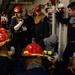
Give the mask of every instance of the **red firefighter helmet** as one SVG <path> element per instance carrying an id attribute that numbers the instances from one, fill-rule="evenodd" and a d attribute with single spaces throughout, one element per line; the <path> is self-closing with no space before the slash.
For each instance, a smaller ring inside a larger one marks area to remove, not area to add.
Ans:
<path id="1" fill-rule="evenodd" d="M 0 29 L 0 33 L 6 33 L 8 31 L 6 29 L 1 27 Z"/>
<path id="2" fill-rule="evenodd" d="M 41 46 L 35 43 L 32 43 L 28 45 L 24 48 L 22 55 L 23 56 L 43 56 L 43 50 Z"/>
<path id="3" fill-rule="evenodd" d="M 22 8 L 21 7 L 17 5 L 14 9 L 14 11 L 15 13 L 20 12 L 22 12 Z"/>
<path id="4" fill-rule="evenodd" d="M 0 33 L 0 47 L 4 45 L 5 43 L 10 41 L 8 35 L 5 33 Z"/>
<path id="5" fill-rule="evenodd" d="M 34 12 L 40 12 L 41 11 L 41 7 L 40 6 L 36 6 L 34 9 Z"/>

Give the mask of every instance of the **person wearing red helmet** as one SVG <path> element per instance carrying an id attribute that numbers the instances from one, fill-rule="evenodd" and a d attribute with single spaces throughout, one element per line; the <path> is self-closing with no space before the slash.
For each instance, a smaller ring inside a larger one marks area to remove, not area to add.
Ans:
<path id="1" fill-rule="evenodd" d="M 29 44 L 23 49 L 22 56 L 23 56 L 25 61 L 26 68 L 27 69 L 23 72 L 15 75 L 48 75 L 45 70 L 45 69 L 42 65 L 42 64 L 43 50 L 41 46 L 39 44 L 35 43 L 31 43 Z"/>
<path id="2" fill-rule="evenodd" d="M 22 65 L 21 61 L 17 60 L 19 59 L 14 59 L 12 56 L 14 53 L 15 52 L 14 47 L 10 47 L 10 52 L 9 49 L 9 44 L 8 44 L 10 40 L 9 41 L 9 36 L 5 33 L 0 33 L 0 75 L 10 75 L 8 74 L 13 75 L 17 72 L 18 72 L 18 68 L 17 67 L 18 65 Z M 21 71 L 20 69 L 19 72 Z M 20 68 L 22 68 L 21 66 Z M 16 68 L 17 68 L 17 69 L 16 70 Z"/>
<path id="3" fill-rule="evenodd" d="M 17 5 L 14 9 L 15 16 L 13 18 L 12 16 L 11 23 L 11 29 L 13 36 L 11 42 L 12 46 L 16 47 L 15 48 L 15 53 L 14 57 L 20 57 L 21 54 L 20 53 L 23 48 L 24 46 L 25 48 L 26 42 L 26 34 L 27 30 L 28 30 L 25 22 L 27 22 L 23 19 L 22 15 L 22 11 L 23 13 L 21 6 Z"/>
<path id="4" fill-rule="evenodd" d="M 36 15 L 34 18 L 34 24 L 32 30 L 33 28 L 33 35 L 32 42 L 34 38 L 37 44 L 38 43 L 39 45 L 40 41 L 49 36 L 50 27 L 48 26 L 50 25 L 49 20 L 47 17 L 47 16 L 44 15 L 41 11 L 41 7 L 40 6 L 36 6 L 34 9 L 34 11 Z"/>
<path id="5" fill-rule="evenodd" d="M 0 75 L 7 75 L 11 74 L 12 69 L 11 58 L 11 57 L 8 52 L 9 52 L 8 49 L 7 43 L 10 41 L 8 35 L 5 33 L 0 33 Z"/>

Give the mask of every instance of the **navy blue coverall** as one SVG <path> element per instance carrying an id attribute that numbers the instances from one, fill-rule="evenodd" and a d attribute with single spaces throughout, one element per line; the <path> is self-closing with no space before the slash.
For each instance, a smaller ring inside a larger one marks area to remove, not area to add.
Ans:
<path id="1" fill-rule="evenodd" d="M 23 27 L 25 26 L 26 28 L 25 20 L 22 26 L 17 30 L 14 30 L 14 26 L 18 24 L 16 17 L 13 17 L 11 20 L 11 29 L 13 36 L 11 41 L 11 45 L 15 47 L 15 55 L 16 57 L 21 55 L 21 52 L 26 45 L 26 31 L 23 31 Z"/>
<path id="2" fill-rule="evenodd" d="M 63 18 L 62 17 L 57 11 L 56 16 L 57 20 L 61 23 L 63 24 L 67 24 L 68 26 L 68 32 L 67 37 L 68 35 L 67 45 L 62 57 L 63 59 L 63 63 L 64 63 L 63 68 L 65 71 L 68 66 L 70 61 L 70 59 L 68 58 L 72 57 L 72 56 L 75 51 L 75 16 L 72 22 L 71 19 L 73 17 Z"/>

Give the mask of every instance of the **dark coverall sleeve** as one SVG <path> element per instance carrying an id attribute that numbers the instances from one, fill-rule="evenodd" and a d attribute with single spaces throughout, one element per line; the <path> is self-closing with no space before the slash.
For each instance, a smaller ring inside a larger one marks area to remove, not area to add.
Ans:
<path id="1" fill-rule="evenodd" d="M 57 20 L 61 23 L 64 24 L 68 24 L 69 22 L 69 18 L 71 17 L 67 18 L 63 18 L 60 14 L 60 13 L 57 12 L 56 15 Z"/>
<path id="2" fill-rule="evenodd" d="M 32 38 L 35 38 L 35 24 L 33 22 L 32 31 Z"/>
<path id="3" fill-rule="evenodd" d="M 13 18 L 11 20 L 11 30 L 14 31 L 14 27 L 16 24 L 16 20 L 17 19 Z"/>

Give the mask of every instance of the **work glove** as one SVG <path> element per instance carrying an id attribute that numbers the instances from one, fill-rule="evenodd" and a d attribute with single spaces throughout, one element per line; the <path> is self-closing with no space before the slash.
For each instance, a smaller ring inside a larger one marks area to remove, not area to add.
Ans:
<path id="1" fill-rule="evenodd" d="M 48 55 L 44 55 L 44 57 L 46 57 L 51 63 L 51 61 L 53 58 L 52 57 Z"/>
<path id="2" fill-rule="evenodd" d="M 12 45 L 12 47 L 10 47 L 10 51 L 8 51 L 8 55 L 10 56 L 15 54 L 15 49 Z"/>

